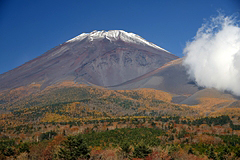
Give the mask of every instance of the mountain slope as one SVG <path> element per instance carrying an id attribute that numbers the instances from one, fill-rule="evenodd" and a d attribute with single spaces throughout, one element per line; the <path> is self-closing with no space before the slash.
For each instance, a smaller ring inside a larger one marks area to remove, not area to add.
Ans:
<path id="1" fill-rule="evenodd" d="M 187 105 L 200 114 L 198 115 L 204 116 L 208 115 L 215 116 L 227 114 L 232 115 L 239 115 L 240 111 L 239 98 L 229 93 L 222 92 L 215 89 L 198 87 L 194 82 L 189 79 L 185 68 L 182 64 L 182 59 L 180 58 L 170 62 L 159 68 L 145 74 L 134 79 L 125 82 L 121 84 L 108 87 L 111 89 L 117 90 L 120 89 L 131 89 L 148 88 L 152 88 L 170 93 L 171 93 L 172 97 L 171 102 L 179 104 L 183 104 Z"/>
<path id="2" fill-rule="evenodd" d="M 192 82 L 188 79 L 188 74 L 187 76 L 186 70 L 184 66 L 182 66 L 182 59 L 180 58 L 170 62 L 159 68 L 141 76 L 131 80 L 118 85 L 112 86 L 109 88 L 114 89 L 126 89 L 147 88 L 152 88 L 165 91 L 165 92 L 169 92 L 174 94 L 183 95 L 191 95 L 196 92 L 200 90 L 200 88 L 198 87 Z"/>
<path id="3" fill-rule="evenodd" d="M 135 34 L 119 30 L 112 31 L 94 31 L 90 33 L 84 33 L 56 47 L 42 55 L 30 61 L 15 69 L 0 75 L 0 90 L 1 90 L 23 86 L 33 83 L 38 83 L 42 84 L 42 89 L 58 82 L 69 80 L 82 83 L 99 85 L 100 86 L 107 86 L 116 85 L 137 77 L 142 75 L 164 65 L 166 63 L 177 58 L 177 57 L 171 54 L 167 51 L 149 42 Z"/>

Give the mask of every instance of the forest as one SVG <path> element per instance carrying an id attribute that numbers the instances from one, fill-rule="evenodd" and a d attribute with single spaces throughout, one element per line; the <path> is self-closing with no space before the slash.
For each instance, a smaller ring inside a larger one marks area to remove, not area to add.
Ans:
<path id="1" fill-rule="evenodd" d="M 233 124 L 234 118 L 240 119 L 237 117 L 222 116 L 214 117 L 207 117 L 195 119 L 189 119 L 184 117 L 174 116 L 138 117 L 122 117 L 97 120 L 88 120 L 80 122 L 51 122 L 53 123 L 46 122 L 37 125 L 38 129 L 33 125 L 28 125 L 20 127 L 10 128 L 11 133 L 15 132 L 15 134 L 9 134 L 4 130 L 1 131 L 0 147 L 0 158 L 3 159 L 91 159 L 179 159 L 240 159 L 240 139 L 238 130 L 239 126 Z"/>

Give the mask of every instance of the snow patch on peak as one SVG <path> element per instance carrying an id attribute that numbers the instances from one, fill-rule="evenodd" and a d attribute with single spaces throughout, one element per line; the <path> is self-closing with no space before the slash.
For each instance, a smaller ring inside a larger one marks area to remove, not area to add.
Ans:
<path id="1" fill-rule="evenodd" d="M 166 52 L 171 53 L 166 50 L 150 42 L 149 42 L 140 36 L 136 34 L 132 33 L 129 33 L 122 30 L 117 30 L 101 31 L 97 31 L 95 30 L 90 33 L 83 33 L 67 41 L 68 42 L 80 41 L 88 37 L 89 40 L 92 41 L 95 39 L 102 39 L 106 38 L 111 41 L 115 41 L 119 39 L 120 39 L 126 42 L 131 43 L 139 44 L 145 46 L 150 46 L 156 49 L 165 51 Z"/>
<path id="2" fill-rule="evenodd" d="M 87 33 L 83 33 L 79 35 L 67 41 L 67 42 L 80 41 L 87 37 L 88 37 L 89 34 Z"/>

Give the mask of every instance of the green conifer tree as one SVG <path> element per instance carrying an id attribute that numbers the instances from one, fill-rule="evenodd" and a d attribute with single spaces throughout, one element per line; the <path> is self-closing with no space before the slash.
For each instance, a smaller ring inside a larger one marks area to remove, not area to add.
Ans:
<path id="1" fill-rule="evenodd" d="M 69 136 L 61 145 L 60 151 L 58 153 L 59 158 L 61 158 L 65 160 L 75 160 L 79 158 L 90 158 L 90 154 L 89 156 L 90 151 L 87 146 L 84 142 L 83 138 L 79 135 L 75 136 Z"/>

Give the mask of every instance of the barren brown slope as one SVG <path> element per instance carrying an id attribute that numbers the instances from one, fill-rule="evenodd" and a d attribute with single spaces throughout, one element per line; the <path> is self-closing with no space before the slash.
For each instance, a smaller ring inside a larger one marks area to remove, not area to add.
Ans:
<path id="1" fill-rule="evenodd" d="M 145 88 L 152 88 L 156 89 L 161 90 L 175 94 L 188 96 L 200 90 L 200 88 L 196 86 L 193 82 L 188 79 L 188 76 L 185 69 L 182 65 L 182 59 L 180 58 L 172 61 L 159 68 L 141 76 L 131 80 L 123 83 L 119 85 L 109 87 L 112 89 L 124 89 Z"/>

